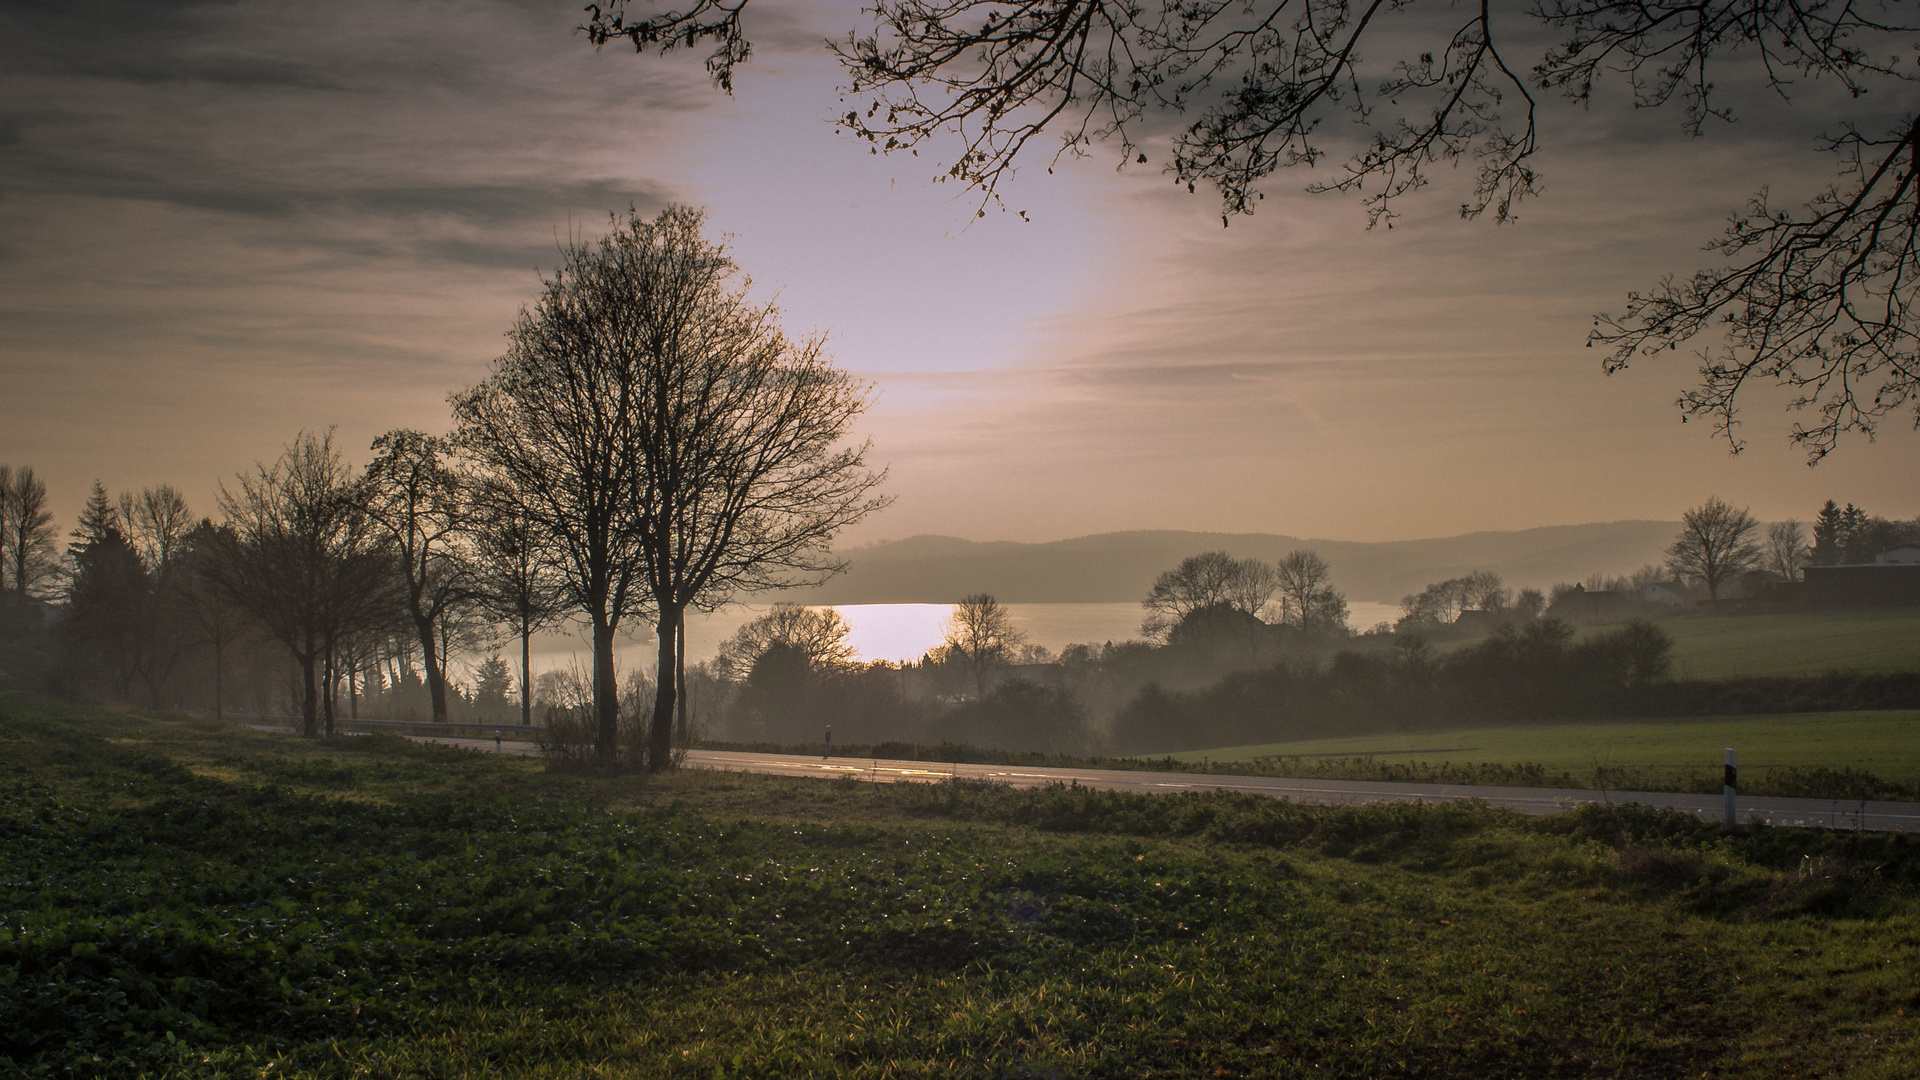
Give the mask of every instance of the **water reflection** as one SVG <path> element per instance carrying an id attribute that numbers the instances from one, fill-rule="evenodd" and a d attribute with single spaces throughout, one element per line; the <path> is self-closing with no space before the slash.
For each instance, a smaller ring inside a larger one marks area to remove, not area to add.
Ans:
<path id="1" fill-rule="evenodd" d="M 915 661 L 940 643 L 952 604 L 867 604 L 836 606 L 851 628 L 849 641 L 862 661 Z M 1141 607 L 1136 603 L 1006 604 L 1013 619 L 1031 642 L 1056 652 L 1069 644 L 1117 642 L 1140 638 Z M 770 604 L 736 606 L 708 615 L 690 614 L 688 625 L 688 658 L 691 663 L 711 659 L 724 641 L 744 623 L 766 612 Z M 588 635 L 563 631 L 540 634 L 533 643 L 535 672 L 591 662 Z M 652 668 L 657 652 L 650 633 L 643 629 L 621 640 L 615 653 L 621 670 Z M 1358 631 L 1399 616 L 1398 606 L 1371 602 L 1350 602 L 1350 624 Z M 517 658 L 517 641 L 502 645 L 501 654 Z"/>

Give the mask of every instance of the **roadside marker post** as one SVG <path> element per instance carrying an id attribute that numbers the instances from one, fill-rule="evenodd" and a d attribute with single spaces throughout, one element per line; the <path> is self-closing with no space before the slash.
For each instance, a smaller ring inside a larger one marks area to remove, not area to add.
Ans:
<path id="1" fill-rule="evenodd" d="M 823 752 L 823 761 L 830 759 L 831 753 L 831 726 L 828 725 L 825 732 L 825 736 Z"/>
<path id="2" fill-rule="evenodd" d="M 1734 748 L 1726 748 L 1725 753 L 1724 780 L 1724 827 L 1729 830 L 1736 828 L 1737 757 Z"/>

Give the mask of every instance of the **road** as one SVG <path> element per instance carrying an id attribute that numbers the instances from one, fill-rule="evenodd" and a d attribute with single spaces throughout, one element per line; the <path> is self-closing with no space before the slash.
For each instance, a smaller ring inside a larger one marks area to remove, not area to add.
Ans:
<path id="1" fill-rule="evenodd" d="M 995 782 L 1023 789 L 1065 782 L 1103 789 L 1155 794 L 1213 791 L 1244 792 L 1317 805 L 1355 805 L 1383 802 L 1441 803 L 1476 799 L 1536 816 L 1555 813 L 1588 803 L 1635 803 L 1687 812 L 1715 821 L 1723 816 L 1723 796 L 1649 792 L 1419 784 L 1068 768 L 951 764 L 912 761 L 693 750 L 687 752 L 687 764 L 696 768 L 827 779 L 849 778 L 880 783 L 933 782 L 957 778 Z M 1740 820 L 1787 826 L 1910 832 L 1920 831 L 1920 803 L 1848 801 L 1740 796 L 1736 805 Z M 494 740 L 446 738 L 422 740 L 495 752 Z M 530 743 L 499 743 L 498 752 L 528 756 L 537 752 Z"/>

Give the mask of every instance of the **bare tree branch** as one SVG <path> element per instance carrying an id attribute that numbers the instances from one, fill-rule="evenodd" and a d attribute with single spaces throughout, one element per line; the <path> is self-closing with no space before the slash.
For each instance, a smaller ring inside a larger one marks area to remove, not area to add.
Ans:
<path id="1" fill-rule="evenodd" d="M 1912 6 L 1889 0 L 1483 0 L 1469 8 L 1423 0 L 875 0 L 872 27 L 831 44 L 846 69 L 845 96 L 856 100 L 838 124 L 877 154 L 955 148 L 937 176 L 977 192 L 982 216 L 1036 140 L 1054 142 L 1047 165 L 1113 142 L 1123 163 L 1147 164 L 1143 133 L 1178 119 L 1166 169 L 1190 190 L 1210 184 L 1222 198 L 1222 223 L 1255 210 L 1263 183 L 1281 168 L 1345 156 L 1341 173 L 1308 189 L 1361 194 L 1370 225 L 1394 222 L 1399 199 L 1427 185 L 1433 167 L 1473 161 L 1477 178 L 1459 213 L 1508 221 L 1540 188 L 1535 90 L 1552 90 L 1585 107 L 1604 78 L 1624 81 L 1638 107 L 1680 106 L 1682 131 L 1698 136 L 1708 120 L 1735 118 L 1715 76 L 1724 69 L 1789 101 L 1799 85 L 1825 79 L 1857 98 L 1880 89 L 1902 93 L 1920 73 L 1903 60 L 1920 28 Z M 1778 210 L 1763 191 L 1713 246 L 1730 264 L 1629 298 L 1624 315 L 1602 317 L 1591 340 L 1612 348 L 1607 371 L 1711 329 L 1726 339 L 1701 353 L 1700 383 L 1677 401 L 1688 416 L 1707 416 L 1735 450 L 1737 402 L 1755 379 L 1797 389 L 1793 406 L 1814 416 L 1790 432 L 1816 462 L 1848 431 L 1872 436 L 1881 418 L 1912 406 L 1920 426 L 1913 327 L 1915 142 L 1912 112 L 1890 136 L 1866 138 L 1852 125 L 1825 145 L 1840 155 L 1840 180 L 1796 213 Z M 590 9 L 596 45 L 619 35 L 663 50 L 711 38 L 723 44 L 708 64 L 723 85 L 745 50 L 740 10 L 707 1 L 633 25 L 621 20 L 625 4 Z M 1531 66 L 1515 63 L 1503 44 L 1542 29 L 1556 37 Z M 1367 141 L 1350 154 L 1328 121 L 1346 119 Z M 1402 52 L 1376 66 L 1365 50 L 1385 41 Z"/>

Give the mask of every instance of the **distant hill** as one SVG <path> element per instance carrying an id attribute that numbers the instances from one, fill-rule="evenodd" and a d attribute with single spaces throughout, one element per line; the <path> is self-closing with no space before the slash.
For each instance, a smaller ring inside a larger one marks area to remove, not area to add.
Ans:
<path id="1" fill-rule="evenodd" d="M 782 598 L 810 604 L 945 603 L 981 591 L 1009 603 L 1127 602 L 1143 598 L 1156 576 L 1188 556 L 1213 549 L 1272 562 L 1301 547 L 1316 550 L 1332 567 L 1334 583 L 1354 601 L 1394 602 L 1430 583 L 1486 568 L 1497 573 L 1513 588 L 1547 587 L 1556 582 L 1581 580 L 1595 573 L 1623 575 L 1648 563 L 1658 563 L 1680 527 L 1677 522 L 1626 521 L 1503 532 L 1482 532 L 1447 538 L 1372 543 L 1302 539 L 1278 535 L 1153 531 L 1109 533 L 1046 543 L 982 542 L 928 535 L 868 545 L 839 553 L 851 563 L 849 572 L 817 589 L 794 592 Z"/>

